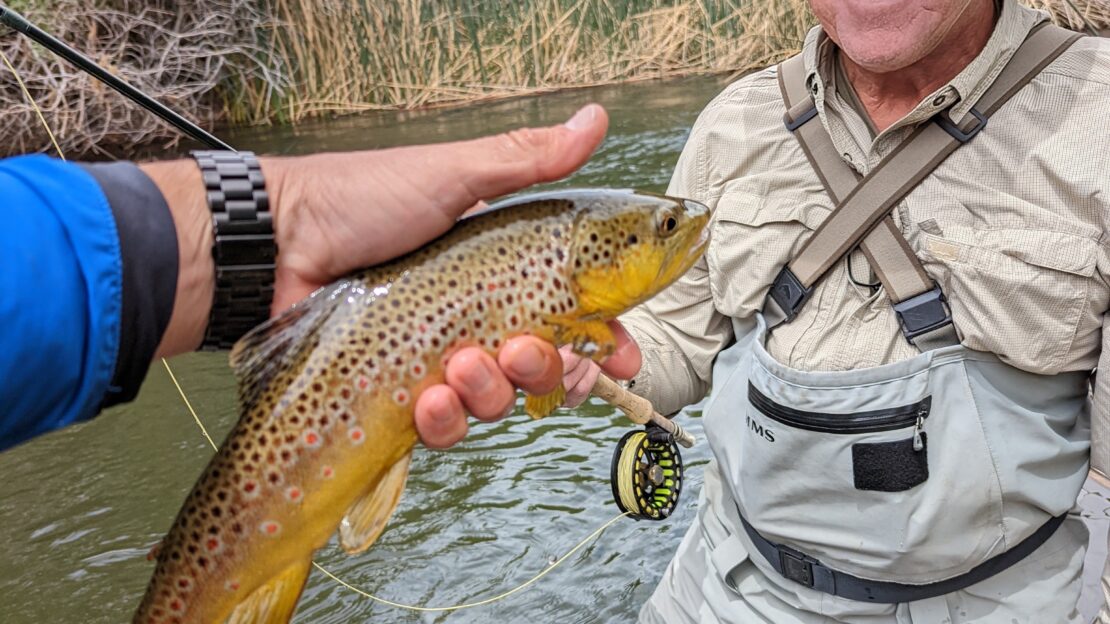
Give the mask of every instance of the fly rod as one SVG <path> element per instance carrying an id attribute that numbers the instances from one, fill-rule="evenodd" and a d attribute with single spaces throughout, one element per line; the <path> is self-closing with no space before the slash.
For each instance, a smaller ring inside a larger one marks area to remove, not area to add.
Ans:
<path id="1" fill-rule="evenodd" d="M 0 3 L 0 22 L 21 33 L 100 81 L 194 139 L 216 149 L 235 151 L 231 146 L 123 80 L 113 75 L 73 48 L 35 25 L 18 13 Z"/>
<path id="2" fill-rule="evenodd" d="M 678 424 L 655 411 L 651 403 L 647 400 L 632 393 L 607 376 L 602 374 L 597 379 L 591 393 L 624 412 L 632 421 L 641 424 L 654 424 L 672 435 L 677 442 L 687 449 L 695 445 L 695 438 Z"/>

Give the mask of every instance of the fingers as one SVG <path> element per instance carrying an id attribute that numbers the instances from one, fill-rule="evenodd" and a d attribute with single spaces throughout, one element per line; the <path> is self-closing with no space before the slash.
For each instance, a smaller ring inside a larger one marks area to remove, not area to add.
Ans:
<path id="1" fill-rule="evenodd" d="M 530 185 L 562 178 L 582 166 L 602 141 L 608 126 L 608 115 L 600 105 L 590 104 L 580 110 L 564 124 L 545 128 L 524 128 L 486 138 L 437 146 L 437 152 L 428 156 L 433 162 L 428 170 L 435 170 L 442 180 L 458 182 L 452 187 L 444 189 L 446 196 L 441 205 L 446 209 L 460 212 L 481 200 L 513 192 Z"/>
<path id="2" fill-rule="evenodd" d="M 478 419 L 487 422 L 496 420 L 504 416 L 516 400 L 516 390 L 498 367 L 492 356 L 477 348 L 464 349 L 453 355 L 447 363 L 446 382 L 458 395 L 466 409 Z"/>
<path id="3" fill-rule="evenodd" d="M 582 403 L 589 395 L 599 375 L 603 371 L 612 377 L 619 379 L 631 379 L 639 370 L 642 364 L 642 355 L 638 347 L 618 321 L 610 321 L 609 325 L 616 339 L 617 345 L 613 353 L 600 366 L 587 358 L 574 354 L 568 345 L 559 350 L 564 370 L 563 382 L 567 392 L 565 406 L 574 407 Z"/>
<path id="4" fill-rule="evenodd" d="M 571 351 L 569 346 L 564 346 L 560 351 L 564 371 L 563 382 L 567 392 L 564 404 L 569 407 L 574 407 L 582 403 L 588 396 L 601 370 L 597 364 L 587 358 L 576 355 Z"/>
<path id="5" fill-rule="evenodd" d="M 497 360 L 478 348 L 463 349 L 449 359 L 445 373 L 447 384 L 434 386 L 424 391 L 417 401 L 415 417 L 417 430 L 426 446 L 433 448 L 446 448 L 458 442 L 467 433 L 466 412 L 472 413 L 478 419 L 489 422 L 505 416 L 515 404 L 517 386 L 532 394 L 545 394 L 553 390 L 559 383 L 562 371 L 560 358 L 554 347 L 547 342 L 531 336 L 519 336 L 508 341 L 498 355 Z"/>
<path id="6" fill-rule="evenodd" d="M 552 391 L 558 386 L 563 371 L 562 360 L 553 345 L 533 336 L 518 336 L 506 342 L 498 354 L 498 363 L 512 384 L 533 395 L 543 395 Z"/>
<path id="7" fill-rule="evenodd" d="M 601 365 L 601 369 L 611 376 L 617 379 L 630 379 L 638 373 L 642 365 L 642 355 L 638 346 L 619 322 L 614 320 L 609 322 L 609 327 L 613 332 L 617 345 L 614 351 Z"/>
<path id="8" fill-rule="evenodd" d="M 423 443 L 429 448 L 447 448 L 458 442 L 466 435 L 468 428 L 465 411 L 457 393 L 446 385 L 441 384 L 429 388 L 422 392 L 416 402 L 414 418 L 416 429 Z"/>
<path id="9" fill-rule="evenodd" d="M 418 432 L 426 445 L 433 448 L 444 448 L 458 442 L 467 432 L 466 411 L 485 422 L 497 420 L 507 414 L 515 404 L 516 386 L 532 394 L 541 395 L 553 391 L 561 380 L 567 390 L 566 406 L 574 407 L 583 402 L 589 395 L 602 369 L 614 377 L 629 378 L 638 372 L 641 362 L 641 352 L 622 327 L 615 320 L 611 325 L 617 340 L 617 348 L 601 367 L 591 360 L 573 354 L 568 346 L 557 352 L 551 344 L 532 336 L 519 336 L 507 341 L 495 359 L 479 348 L 465 348 L 450 357 L 445 370 L 446 385 L 437 385 L 423 392 L 416 404 L 416 423 Z"/>

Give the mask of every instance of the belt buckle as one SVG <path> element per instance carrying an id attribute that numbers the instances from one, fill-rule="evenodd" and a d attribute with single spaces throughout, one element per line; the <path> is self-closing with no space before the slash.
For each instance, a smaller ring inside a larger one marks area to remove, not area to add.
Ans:
<path id="1" fill-rule="evenodd" d="M 808 558 L 801 554 L 792 552 L 780 547 L 779 551 L 781 572 L 784 577 L 810 588 L 814 588 L 814 578 L 812 562 L 808 560 Z"/>

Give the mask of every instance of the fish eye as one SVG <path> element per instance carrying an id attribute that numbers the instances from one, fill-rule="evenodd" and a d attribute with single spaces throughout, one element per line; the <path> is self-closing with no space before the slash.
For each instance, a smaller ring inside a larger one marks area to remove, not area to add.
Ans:
<path id="1" fill-rule="evenodd" d="M 663 212 L 658 219 L 658 231 L 661 236 L 668 236 L 676 230 L 678 226 L 678 220 L 671 212 Z"/>

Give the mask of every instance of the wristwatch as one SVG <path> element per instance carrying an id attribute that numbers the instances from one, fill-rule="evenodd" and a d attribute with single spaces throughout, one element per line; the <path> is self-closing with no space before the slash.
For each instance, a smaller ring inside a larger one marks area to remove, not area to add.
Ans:
<path id="1" fill-rule="evenodd" d="M 201 171 L 214 227 L 213 257 L 215 264 L 215 293 L 202 350 L 227 349 L 252 328 L 268 319 L 273 296 L 274 272 L 277 252 L 265 183 L 258 160 L 253 152 L 213 151 L 192 151 L 192 155 Z"/>

